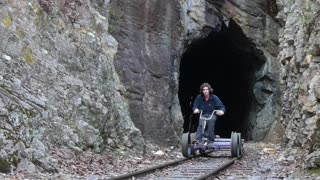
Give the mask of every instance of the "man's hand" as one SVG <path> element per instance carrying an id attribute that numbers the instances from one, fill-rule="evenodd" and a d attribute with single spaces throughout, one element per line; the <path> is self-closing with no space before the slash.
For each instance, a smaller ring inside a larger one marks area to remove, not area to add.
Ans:
<path id="1" fill-rule="evenodd" d="M 224 112 L 220 110 L 216 110 L 216 114 L 219 116 L 225 115 L 224 114 Z"/>
<path id="2" fill-rule="evenodd" d="M 197 114 L 201 111 L 200 110 L 196 108 L 193 113 L 196 114 Z"/>

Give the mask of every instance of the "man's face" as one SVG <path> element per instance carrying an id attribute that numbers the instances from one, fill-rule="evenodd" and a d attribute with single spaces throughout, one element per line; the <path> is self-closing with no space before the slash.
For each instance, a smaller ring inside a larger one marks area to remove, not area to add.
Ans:
<path id="1" fill-rule="evenodd" d="M 202 90 L 202 91 L 205 96 L 209 95 L 209 88 L 208 87 L 204 87 Z"/>

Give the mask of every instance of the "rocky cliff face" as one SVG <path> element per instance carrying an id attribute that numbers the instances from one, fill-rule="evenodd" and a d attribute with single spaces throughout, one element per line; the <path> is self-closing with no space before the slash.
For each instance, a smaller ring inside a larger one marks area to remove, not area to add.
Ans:
<path id="1" fill-rule="evenodd" d="M 149 140 L 159 143 L 176 142 L 177 134 L 181 130 L 182 119 L 172 120 L 170 112 L 172 109 L 172 102 L 174 98 L 173 84 L 171 84 L 172 77 L 173 65 L 179 50 L 179 46 L 181 39 L 181 26 L 179 10 L 179 4 L 175 1 L 168 0 L 156 1 L 134 1 L 116 0 L 110 2 L 110 26 L 109 30 L 119 43 L 118 51 L 115 60 L 115 66 L 116 70 L 127 92 L 123 92 L 123 96 L 128 99 L 130 115 L 136 127 L 140 129 L 145 137 Z"/>
<path id="2" fill-rule="evenodd" d="M 280 77 L 282 92 L 282 98 L 281 123 L 284 129 L 284 144 L 291 149 L 289 153 L 283 157 L 289 159 L 288 161 L 294 161 L 294 156 L 305 162 L 306 167 L 319 167 L 320 158 L 319 145 L 319 73 L 319 18 L 320 6 L 319 1 L 277 1 L 280 10 L 278 17 L 283 23 L 283 27 L 280 32 L 279 38 L 280 44 L 279 46 L 281 50 L 278 56 L 279 63 L 281 63 L 281 77 Z"/>
<path id="3" fill-rule="evenodd" d="M 99 13 L 97 8 L 107 10 L 107 4 L 95 2 L 74 0 L 60 1 L 5 1 L 0 1 L 1 24 L 0 29 L 0 113 L 1 123 L 0 134 L 1 164 L 0 171 L 8 172 L 12 166 L 20 170 L 35 171 L 35 164 L 48 171 L 56 171 L 53 160 L 48 154 L 53 147 L 66 147 L 73 150 L 77 153 L 87 149 L 91 149 L 97 152 L 101 152 L 106 149 L 123 149 L 127 147 L 138 148 L 142 152 L 144 141 L 139 130 L 133 124 L 127 110 L 128 105 L 121 93 L 124 89 L 115 70 L 113 57 L 117 51 L 118 44 L 116 40 L 108 34 L 108 17 Z"/>
<path id="4" fill-rule="evenodd" d="M 305 159 L 307 167 L 319 167 L 319 127 L 318 102 L 320 98 L 319 91 L 319 63 L 318 25 L 319 3 L 315 1 L 273 1 L 260 0 L 256 1 L 202 0 L 141 0 L 137 1 L 115 0 L 94 1 L 84 0 L 0 0 L 0 151 L 1 173 L 16 170 L 33 172 L 37 169 L 43 169 L 47 171 L 57 171 L 55 159 L 50 157 L 49 151 L 54 148 L 66 148 L 78 153 L 87 150 L 98 152 L 132 150 L 136 152 L 144 152 L 149 142 L 160 145 L 170 145 L 178 143 L 182 132 L 183 116 L 178 95 L 181 59 L 194 43 L 207 38 L 213 33 L 219 34 L 226 28 L 233 47 L 247 55 L 244 63 L 253 67 L 250 77 L 250 106 L 245 127 L 249 139 L 282 142 L 287 147 L 294 147 L 296 154 Z M 284 153 L 284 159 L 289 157 Z"/>

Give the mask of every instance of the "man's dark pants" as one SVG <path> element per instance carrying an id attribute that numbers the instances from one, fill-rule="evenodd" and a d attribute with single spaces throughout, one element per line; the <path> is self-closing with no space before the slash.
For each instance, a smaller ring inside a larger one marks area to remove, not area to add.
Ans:
<path id="1" fill-rule="evenodd" d="M 216 115 L 213 115 L 211 119 L 207 120 L 206 121 L 208 134 L 208 140 L 213 142 L 215 138 L 215 125 L 217 117 Z M 199 143 L 203 143 L 202 141 L 203 137 L 202 139 L 203 134 L 202 134 L 204 122 L 205 120 L 199 118 L 199 125 L 197 129 L 196 135 L 196 139 Z M 206 118 L 208 118 L 212 115 L 210 114 L 203 114 L 202 116 Z"/>

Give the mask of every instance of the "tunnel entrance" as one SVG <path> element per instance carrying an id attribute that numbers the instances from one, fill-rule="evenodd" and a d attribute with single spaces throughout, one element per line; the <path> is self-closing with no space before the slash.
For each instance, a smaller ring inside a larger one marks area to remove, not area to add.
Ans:
<path id="1" fill-rule="evenodd" d="M 218 118 L 215 128 L 217 134 L 223 137 L 229 137 L 232 131 L 241 132 L 244 138 L 250 137 L 252 126 L 250 123 L 255 116 L 256 110 L 256 105 L 253 90 L 255 79 L 255 73 L 264 62 L 261 57 L 261 53 L 255 48 L 254 44 L 249 41 L 243 33 L 241 29 L 235 22 L 231 21 L 228 27 L 222 27 L 221 32 L 213 32 L 204 39 L 198 40 L 189 45 L 182 57 L 180 65 L 179 88 L 178 93 L 182 112 L 184 119 L 184 132 L 188 132 L 190 122 L 197 122 L 198 118 L 192 114 L 191 107 L 195 98 L 199 93 L 199 87 L 204 82 L 208 82 L 213 88 L 215 93 L 226 106 L 227 112 L 223 117 Z M 195 132 L 196 128 L 190 130 Z"/>

